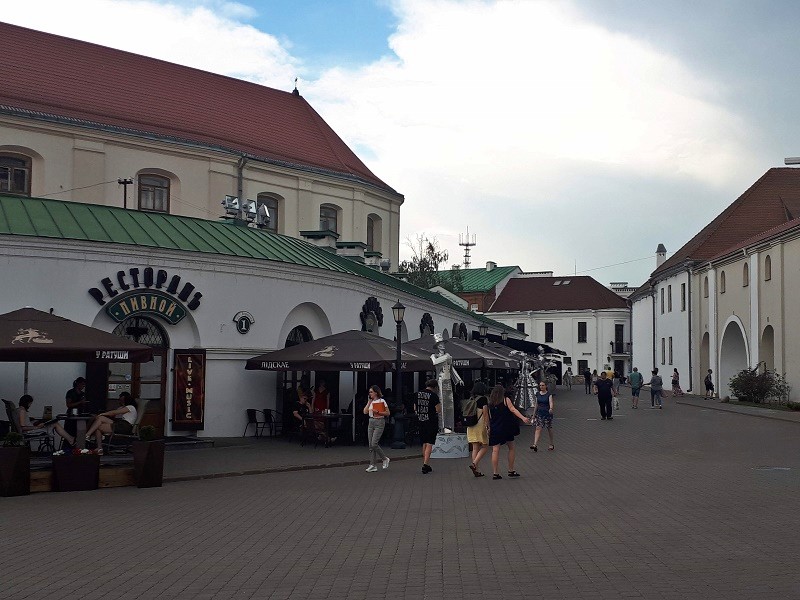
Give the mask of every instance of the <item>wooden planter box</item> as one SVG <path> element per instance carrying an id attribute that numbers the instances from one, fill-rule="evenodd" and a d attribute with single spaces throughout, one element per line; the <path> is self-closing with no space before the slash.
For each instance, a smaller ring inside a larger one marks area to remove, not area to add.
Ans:
<path id="1" fill-rule="evenodd" d="M 163 438 L 162 440 L 144 441 L 134 441 L 132 449 L 134 458 L 134 477 L 137 487 L 141 488 L 156 487 L 161 487 L 163 482 L 163 472 L 165 445 Z"/>
<path id="2" fill-rule="evenodd" d="M 4 497 L 13 496 L 26 495 L 30 494 L 30 449 L 26 446 L 19 447 L 0 447 L 0 496 Z"/>
<path id="3" fill-rule="evenodd" d="M 53 491 L 81 491 L 98 489 L 99 483 L 100 456 L 95 454 L 86 454 L 78 455 L 67 454 L 52 457 L 53 475 Z"/>

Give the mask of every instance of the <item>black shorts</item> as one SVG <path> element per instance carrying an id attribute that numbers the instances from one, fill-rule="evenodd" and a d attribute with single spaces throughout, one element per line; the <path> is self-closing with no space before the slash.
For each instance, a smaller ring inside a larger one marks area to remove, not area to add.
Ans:
<path id="1" fill-rule="evenodd" d="M 421 443 L 426 444 L 435 444 L 438 433 L 438 427 L 433 427 L 422 425 L 420 427 L 420 437 Z"/>
<path id="2" fill-rule="evenodd" d="M 123 419 L 114 419 L 113 429 L 114 433 L 125 435 L 131 435 L 133 430 L 132 425 L 127 421 Z"/>
<path id="3" fill-rule="evenodd" d="M 714 387 L 713 383 L 706 383 L 705 386 L 706 390 L 709 391 L 714 391 Z"/>

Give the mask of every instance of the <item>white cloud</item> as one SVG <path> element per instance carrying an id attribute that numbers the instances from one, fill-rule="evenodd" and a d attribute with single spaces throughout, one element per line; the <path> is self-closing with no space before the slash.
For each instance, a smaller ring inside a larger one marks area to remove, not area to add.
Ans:
<path id="1" fill-rule="evenodd" d="M 389 43 L 395 54 L 357 69 L 331 69 L 301 86 L 301 92 L 352 147 L 367 149 L 360 154 L 379 177 L 406 195 L 401 236 L 423 231 L 436 235 L 451 254 L 458 254 L 457 234 L 468 226 L 479 236 L 474 261 L 492 260 L 529 269 L 571 270 L 577 256 L 580 270 L 651 254 L 652 237 L 627 247 L 590 235 L 593 215 L 618 215 L 646 220 L 656 202 L 675 201 L 672 210 L 661 213 L 668 228 L 670 215 L 696 209 L 691 197 L 672 198 L 669 191 L 693 181 L 703 193 L 734 184 L 731 201 L 752 174 L 763 170 L 748 150 L 747 124 L 720 101 L 726 90 L 646 42 L 601 28 L 585 19 L 577 9 L 563 2 L 416 0 L 395 0 L 392 5 L 400 22 Z M 255 14 L 249 4 L 216 0 L 165 3 L 152 0 L 82 0 L 80 12 L 72 2 L 33 0 L 4 7 L 4 20 L 286 89 L 304 66 L 278 38 L 242 22 Z M 571 229 L 577 215 L 587 225 Z M 672 188 L 659 188 L 661 182 L 672 182 Z"/>

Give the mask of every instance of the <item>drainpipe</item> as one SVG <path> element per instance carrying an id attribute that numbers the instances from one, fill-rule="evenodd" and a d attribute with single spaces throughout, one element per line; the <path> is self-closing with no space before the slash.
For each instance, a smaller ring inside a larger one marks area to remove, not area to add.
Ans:
<path id="1" fill-rule="evenodd" d="M 692 293 L 691 280 L 692 274 L 691 269 L 687 269 L 688 280 L 687 284 L 688 328 L 688 375 L 689 389 L 685 390 L 691 393 L 693 386 L 693 378 L 692 345 L 693 340 L 692 337 Z"/>
<path id="2" fill-rule="evenodd" d="M 243 170 L 248 161 L 246 157 L 243 153 L 237 161 L 237 196 L 239 200 L 240 211 L 239 218 L 245 221 L 247 216 L 245 213 L 245 199 L 243 193 Z"/>
<path id="3" fill-rule="evenodd" d="M 655 288 L 651 286 L 652 287 L 651 291 L 654 292 L 651 294 L 652 300 L 652 362 L 653 360 L 651 369 L 656 368 L 657 362 L 657 347 L 656 324 L 656 312 L 657 294 Z"/>

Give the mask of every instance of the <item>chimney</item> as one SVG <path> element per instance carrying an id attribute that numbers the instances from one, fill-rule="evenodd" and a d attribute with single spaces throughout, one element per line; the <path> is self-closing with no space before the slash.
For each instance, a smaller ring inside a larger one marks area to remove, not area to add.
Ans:
<path id="1" fill-rule="evenodd" d="M 660 243 L 657 248 L 656 253 L 656 257 L 657 267 L 661 266 L 665 262 L 666 258 L 666 253 L 667 251 L 664 245 Z"/>
<path id="2" fill-rule="evenodd" d="M 496 263 L 492 261 L 487 261 L 486 266 L 486 271 L 489 272 L 493 270 L 497 267 Z"/>

